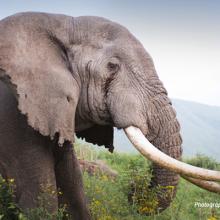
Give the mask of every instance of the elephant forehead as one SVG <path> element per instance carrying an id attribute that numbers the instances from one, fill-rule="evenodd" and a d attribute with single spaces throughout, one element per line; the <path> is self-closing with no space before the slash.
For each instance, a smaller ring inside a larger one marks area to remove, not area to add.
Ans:
<path id="1" fill-rule="evenodd" d="M 98 44 L 97 40 L 102 40 L 102 42 L 110 42 L 114 41 L 118 39 L 123 39 L 122 43 L 124 44 L 124 41 L 129 40 L 134 42 L 132 43 L 136 43 L 138 42 L 136 38 L 124 27 L 117 23 L 106 19 L 101 17 L 85 16 L 80 16 L 82 17 L 78 17 L 74 18 L 73 26 L 74 34 L 73 33 L 74 42 L 82 43 L 83 42 L 93 42 Z"/>

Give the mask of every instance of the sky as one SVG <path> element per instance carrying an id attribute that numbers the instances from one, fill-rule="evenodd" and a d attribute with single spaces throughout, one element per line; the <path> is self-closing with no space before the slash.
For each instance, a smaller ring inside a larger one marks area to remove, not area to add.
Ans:
<path id="1" fill-rule="evenodd" d="M 31 11 L 36 11 L 67 14 L 73 16 L 91 15 L 104 17 L 119 23 L 127 28 L 136 36 L 153 58 L 156 69 L 159 76 L 168 91 L 169 97 L 199 102 L 211 105 L 220 106 L 220 1 L 216 0 L 116 0 L 50 0 L 46 1 L 32 0 L 0 0 L 0 19 L 18 12 Z"/>

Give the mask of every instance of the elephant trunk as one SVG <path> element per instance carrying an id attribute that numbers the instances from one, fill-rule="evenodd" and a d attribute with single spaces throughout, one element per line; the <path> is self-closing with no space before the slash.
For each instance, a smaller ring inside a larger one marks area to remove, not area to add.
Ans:
<path id="1" fill-rule="evenodd" d="M 158 148 L 161 151 L 173 158 L 178 160 L 181 158 L 182 150 L 181 146 L 182 140 L 180 134 L 180 126 L 176 118 L 176 114 L 170 103 L 165 105 L 161 107 L 161 103 L 157 102 L 157 113 L 153 115 L 152 122 L 152 126 L 158 125 L 157 135 L 155 139 L 152 140 L 152 144 Z M 175 196 L 176 192 L 176 188 L 179 180 L 179 175 L 176 173 L 160 166 L 160 165 L 153 163 L 153 177 L 151 181 L 151 187 L 158 187 L 157 200 L 158 203 L 157 208 L 157 212 L 163 211 L 165 209 L 169 206 Z"/>
<path id="2" fill-rule="evenodd" d="M 163 103 L 159 103 L 156 101 L 157 109 L 157 113 L 153 117 L 153 123 L 158 124 L 159 122 L 157 136 L 151 143 L 159 149 L 159 150 L 173 158 L 177 159 L 177 160 L 181 159 L 182 150 L 181 146 L 182 142 L 182 139 L 180 135 L 180 126 L 176 118 L 176 114 L 170 103 L 166 103 L 163 107 Z M 153 177 L 151 183 L 152 187 L 158 186 L 158 192 L 157 196 L 158 202 L 158 211 L 162 211 L 168 207 L 172 201 L 175 196 L 176 192 L 176 188 L 179 180 L 179 175 L 176 173 L 160 166 L 160 165 L 153 163 Z"/>
<path id="3" fill-rule="evenodd" d="M 157 210 L 154 210 L 154 212 L 160 212 L 164 210 L 169 206 L 176 194 L 176 188 L 178 183 L 179 177 L 179 175 L 174 173 L 173 172 L 160 167 L 161 166 L 156 165 L 154 167 L 153 165 L 153 170 L 152 187 L 158 186 L 157 201 Z"/>
<path id="4" fill-rule="evenodd" d="M 158 149 L 169 156 L 178 160 L 181 158 L 182 150 L 181 146 L 182 140 L 180 134 L 180 126 L 176 118 L 176 114 L 170 103 L 170 99 L 166 98 L 159 98 L 154 100 L 152 105 L 148 114 L 149 122 L 149 129 L 150 133 L 146 135 L 146 138 Z M 178 184 L 179 176 L 178 174 L 163 167 L 153 162 L 153 176 L 151 182 L 150 189 L 156 189 L 156 201 L 157 205 L 154 208 L 153 212 L 158 212 L 162 211 L 168 207 L 172 201 L 175 196 L 177 184 Z M 150 213 L 144 213 L 147 214 L 152 214 Z M 126 135 L 127 133 L 125 129 Z"/>
<path id="5" fill-rule="evenodd" d="M 158 187 L 157 196 L 157 213 L 167 208 L 170 204 L 176 193 L 176 188 L 178 183 L 179 175 L 191 182 L 209 191 L 220 193 L 220 184 L 214 181 L 220 181 L 220 171 L 210 170 L 193 166 L 180 161 L 182 152 L 181 144 L 183 143 L 180 134 L 180 126 L 176 118 L 176 114 L 169 100 L 166 95 L 162 96 L 158 96 L 153 99 L 151 105 L 148 105 L 148 131 L 149 131 L 145 137 L 140 129 L 132 126 L 125 128 L 124 130 L 128 138 L 139 152 L 144 156 L 153 162 L 153 177 L 151 181 L 151 188 Z"/>
<path id="6" fill-rule="evenodd" d="M 152 186 L 159 186 L 159 189 L 157 197 L 158 201 L 158 211 L 162 211 L 168 207 L 172 201 L 173 198 L 175 197 L 177 184 L 178 184 L 179 176 L 178 174 L 164 168 L 156 164 L 153 164 L 153 177 L 151 183 Z M 173 135 L 173 137 L 171 137 L 172 141 L 178 143 L 178 145 L 172 144 L 166 147 L 167 148 L 161 148 L 164 146 L 163 143 L 160 145 L 155 145 L 159 148 L 165 153 L 171 157 L 176 159 L 180 159 L 181 155 L 181 150 L 180 143 L 179 145 L 180 139 L 176 136 L 178 135 Z"/>

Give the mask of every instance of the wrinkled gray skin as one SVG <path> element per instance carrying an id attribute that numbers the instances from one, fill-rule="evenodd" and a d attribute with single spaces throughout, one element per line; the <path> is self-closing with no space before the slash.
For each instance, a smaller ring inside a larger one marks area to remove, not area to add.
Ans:
<path id="1" fill-rule="evenodd" d="M 74 17 L 41 13 L 20 13 L 0 21 L 0 143 L 0 172 L 4 177 L 15 178 L 17 189 L 16 197 L 19 204 L 23 209 L 37 206 L 36 198 L 40 191 L 40 185 L 51 185 L 55 190 L 58 186 L 64 194 L 59 200 L 59 203 L 67 203 L 74 219 L 89 219 L 89 213 L 86 204 L 78 162 L 70 144 L 74 139 L 74 133 L 90 142 L 104 145 L 112 152 L 113 134 L 112 127 L 125 128 L 132 125 L 140 128 L 149 140 L 161 150 L 172 157 L 180 159 L 181 155 L 181 146 L 180 127 L 166 91 L 158 77 L 152 60 L 139 41 L 125 28 L 116 23 L 97 17 Z M 178 182 L 178 175 L 172 172 L 154 165 L 154 177 L 152 181 L 152 187 L 159 184 L 163 186 L 174 186 L 173 195 L 162 199 L 158 194 L 160 211 L 168 207 L 176 191 L 176 186 Z M 57 198 L 51 197 L 51 212 L 56 211 L 58 202 Z"/>

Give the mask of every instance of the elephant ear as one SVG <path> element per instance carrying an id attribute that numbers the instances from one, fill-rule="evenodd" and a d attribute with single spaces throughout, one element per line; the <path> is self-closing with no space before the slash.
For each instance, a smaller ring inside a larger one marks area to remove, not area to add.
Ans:
<path id="1" fill-rule="evenodd" d="M 79 138 L 85 138 L 86 141 L 91 143 L 96 144 L 100 146 L 105 146 L 111 152 L 113 152 L 114 149 L 113 142 L 114 131 L 112 126 L 107 126 L 95 125 L 95 126 L 79 132 L 76 132 L 76 136 Z"/>
<path id="2" fill-rule="evenodd" d="M 74 74 L 71 70 L 65 47 L 55 36 L 50 37 L 41 33 L 41 36 L 36 34 L 30 42 L 27 35 L 24 35 L 25 39 L 18 40 L 15 42 L 4 43 L 6 44 L 2 51 L 0 49 L 0 66 L 2 70 L 0 72 L 0 79 L 9 83 L 14 92 L 18 102 L 18 107 L 22 114 L 27 115 L 27 120 L 29 125 L 40 132 L 43 136 L 50 136 L 52 140 L 55 136 L 55 135 L 59 137 L 58 143 L 62 146 L 65 141 L 74 141 L 75 119 L 75 113 L 79 95 L 79 88 L 77 83 L 73 76 Z M 5 47 L 7 50 L 3 51 Z"/>

